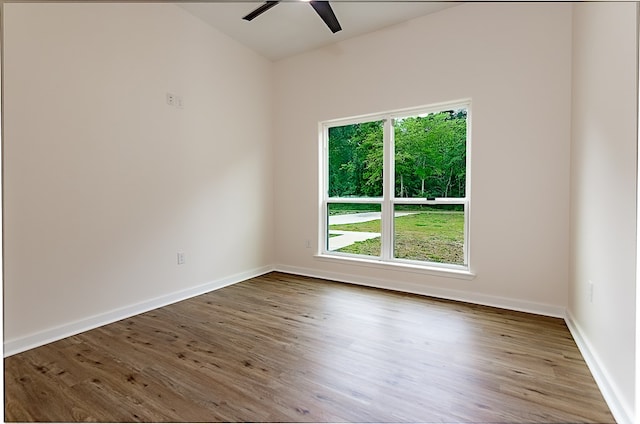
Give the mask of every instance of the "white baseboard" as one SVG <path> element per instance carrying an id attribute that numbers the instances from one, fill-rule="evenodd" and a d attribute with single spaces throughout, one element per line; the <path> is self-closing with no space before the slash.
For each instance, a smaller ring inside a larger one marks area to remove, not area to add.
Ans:
<path id="1" fill-rule="evenodd" d="M 480 294 L 471 292 L 439 288 L 386 279 L 379 279 L 350 274 L 346 274 L 284 265 L 275 265 L 274 270 L 288 273 L 349 283 L 428 296 L 483 305 L 559 318 L 565 318 L 565 306 L 543 304 L 516 299 Z"/>
<path id="2" fill-rule="evenodd" d="M 272 266 L 265 266 L 223 278 L 193 287 L 120 308 L 42 331 L 22 337 L 4 341 L 4 357 L 6 357 L 74 335 L 149 311 L 231 285 L 273 271 Z"/>
<path id="3" fill-rule="evenodd" d="M 601 364 L 599 357 L 593 349 L 573 317 L 568 310 L 565 320 L 574 340 L 576 343 L 604 398 L 607 403 L 612 414 L 617 423 L 624 424 L 630 424 L 634 423 L 632 409 L 630 405 L 624 404 L 621 400 L 623 398 L 619 390 L 606 370 Z"/>

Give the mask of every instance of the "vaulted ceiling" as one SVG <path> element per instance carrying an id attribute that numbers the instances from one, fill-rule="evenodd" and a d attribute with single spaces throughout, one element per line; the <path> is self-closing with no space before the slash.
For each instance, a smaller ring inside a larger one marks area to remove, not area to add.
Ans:
<path id="1" fill-rule="evenodd" d="M 274 61 L 393 25 L 459 4 L 451 2 L 403 1 L 341 1 L 337 0 L 330 3 L 342 27 L 342 31 L 333 34 L 307 2 L 303 1 L 293 1 L 283 2 L 249 22 L 241 18 L 264 3 L 236 1 L 224 2 L 180 3 L 179 6 L 236 40 L 266 57 Z"/>

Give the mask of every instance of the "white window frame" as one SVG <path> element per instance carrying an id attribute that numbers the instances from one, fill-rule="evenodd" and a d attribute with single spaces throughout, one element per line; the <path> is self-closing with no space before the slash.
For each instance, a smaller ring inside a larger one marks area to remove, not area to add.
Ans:
<path id="1" fill-rule="evenodd" d="M 319 177 L 320 185 L 319 194 L 319 236 L 318 257 L 323 259 L 356 261 L 372 264 L 398 266 L 415 270 L 431 270 L 471 277 L 470 232 L 469 225 L 471 209 L 471 128 L 472 122 L 471 99 L 455 101 L 393 111 L 325 121 L 319 123 L 320 152 Z M 437 198 L 430 200 L 423 198 L 395 198 L 394 141 L 393 121 L 397 119 L 440 112 L 454 109 L 467 109 L 466 150 L 466 159 L 465 198 Z M 368 122 L 373 121 L 384 121 L 383 142 L 383 196 L 370 198 L 360 197 L 329 197 L 328 191 L 329 185 L 328 164 L 329 166 L 328 136 L 329 128 Z M 396 205 L 436 205 L 459 204 L 464 206 L 464 265 L 442 263 L 403 259 L 393 257 L 394 224 L 393 213 Z M 328 250 L 328 207 L 331 203 L 376 204 L 381 205 L 381 256 L 375 257 Z"/>

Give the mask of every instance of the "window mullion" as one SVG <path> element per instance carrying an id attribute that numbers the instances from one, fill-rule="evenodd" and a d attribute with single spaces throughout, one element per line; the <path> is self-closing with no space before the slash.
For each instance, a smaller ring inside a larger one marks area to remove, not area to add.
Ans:
<path id="1" fill-rule="evenodd" d="M 381 256 L 383 260 L 390 260 L 393 256 L 393 204 L 392 200 L 394 195 L 394 174 L 393 151 L 393 120 L 387 116 L 384 122 L 383 131 L 383 144 L 384 148 L 383 155 L 383 193 L 382 216 Z"/>

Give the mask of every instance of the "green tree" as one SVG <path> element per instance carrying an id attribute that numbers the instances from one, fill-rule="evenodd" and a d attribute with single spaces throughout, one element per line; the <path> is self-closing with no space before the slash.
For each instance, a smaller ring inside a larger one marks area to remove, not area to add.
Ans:
<path id="1" fill-rule="evenodd" d="M 464 197 L 466 176 L 466 131 L 467 110 L 461 109 L 454 111 L 445 111 L 422 116 L 409 117 L 395 120 L 394 125 L 395 153 L 395 194 L 399 197 Z M 329 128 L 329 195 L 333 197 L 382 197 L 383 166 L 383 120 Z"/>
<path id="2" fill-rule="evenodd" d="M 383 121 L 360 124 L 362 141 L 359 147 L 360 151 L 358 157 L 363 159 L 363 166 L 361 194 L 366 197 L 378 197 L 383 195 L 383 155 L 384 151 L 383 140 Z"/>
<path id="3" fill-rule="evenodd" d="M 376 121 L 329 128 L 329 195 L 335 197 L 373 197 L 382 195 L 382 166 L 383 154 L 382 121 Z"/>
<path id="4" fill-rule="evenodd" d="M 464 197 L 464 192 L 466 173 L 466 110 L 448 111 L 428 115 L 424 117 L 410 117 L 397 120 L 395 124 L 396 196 L 403 197 Z"/>

